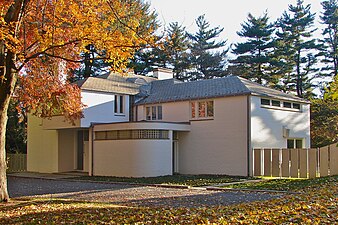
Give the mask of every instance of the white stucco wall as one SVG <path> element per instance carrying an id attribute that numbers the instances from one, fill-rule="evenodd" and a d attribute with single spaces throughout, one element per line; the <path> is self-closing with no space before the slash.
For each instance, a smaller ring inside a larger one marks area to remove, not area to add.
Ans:
<path id="1" fill-rule="evenodd" d="M 81 120 L 81 127 L 89 127 L 91 122 L 98 123 L 118 122 L 122 122 L 129 121 L 129 96 L 127 95 L 124 96 L 124 114 L 119 115 L 115 115 L 114 110 L 114 105 L 115 97 L 114 93 L 94 92 L 83 90 L 81 92 L 82 99 L 82 103 L 86 105 L 86 107 L 83 112 L 84 116 Z"/>
<path id="2" fill-rule="evenodd" d="M 259 96 L 251 96 L 251 139 L 252 147 L 255 148 L 265 147 L 270 148 L 287 148 L 287 138 L 283 138 L 283 126 L 290 130 L 289 138 L 293 138 L 297 139 L 299 138 L 304 139 L 304 147 L 310 147 L 310 105 L 308 104 L 302 103 L 302 111 L 291 111 L 281 109 L 277 109 L 265 108 L 261 107 L 260 98 Z"/>
<path id="3" fill-rule="evenodd" d="M 146 120 L 146 114 L 145 109 L 147 106 L 160 105 L 162 106 L 162 117 L 163 117 L 161 121 L 174 122 L 189 122 L 190 118 L 190 114 L 189 101 L 182 101 L 180 102 L 171 102 L 159 104 L 147 105 L 142 105 L 138 106 L 138 111 L 137 116 L 138 114 L 137 120 L 139 121 Z"/>
<path id="4" fill-rule="evenodd" d="M 35 172 L 48 173 L 58 172 L 58 131 L 54 130 L 44 130 L 42 126 L 42 119 L 36 117 L 28 114 L 27 140 L 27 170 L 31 172 Z"/>
<path id="5" fill-rule="evenodd" d="M 93 175 L 102 176 L 134 177 L 150 177 L 168 175 L 172 175 L 172 145 L 170 140 L 100 140 L 94 141 L 93 164 Z"/>
<path id="6" fill-rule="evenodd" d="M 191 132 L 180 132 L 178 141 L 179 149 L 179 172 L 185 174 L 216 174 L 239 175 L 244 176 L 248 175 L 248 154 L 247 131 L 247 96 L 238 96 L 234 97 L 214 98 L 214 119 L 210 120 L 191 120 Z M 189 111 L 189 102 L 186 102 L 186 107 Z"/>
<path id="7" fill-rule="evenodd" d="M 76 169 L 76 167 L 75 163 L 76 159 L 76 145 L 77 139 L 76 130 L 72 129 L 64 129 L 62 130 L 58 130 L 58 159 L 58 172 L 74 171 L 72 170 Z"/>

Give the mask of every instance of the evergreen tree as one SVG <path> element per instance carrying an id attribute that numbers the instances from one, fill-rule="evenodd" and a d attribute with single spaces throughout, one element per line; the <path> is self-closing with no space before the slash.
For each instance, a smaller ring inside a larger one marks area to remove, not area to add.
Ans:
<path id="1" fill-rule="evenodd" d="M 316 50 L 318 50 L 318 46 L 313 36 L 314 29 L 312 29 L 314 21 L 315 15 L 310 12 L 311 4 L 304 6 L 302 0 L 298 0 L 296 5 L 289 5 L 289 13 L 285 11 L 277 24 L 278 31 L 277 32 L 277 46 L 276 55 L 279 55 L 280 59 L 280 71 L 284 72 L 286 77 L 282 79 L 286 86 L 284 90 L 291 91 L 295 91 L 298 97 L 309 97 L 312 93 L 311 75 L 319 69 L 315 67 L 317 60 L 317 55 L 315 55 Z"/>
<path id="2" fill-rule="evenodd" d="M 192 67 L 187 74 L 187 77 L 184 79 L 190 80 L 209 79 L 217 77 L 221 77 L 225 75 L 225 71 L 226 59 L 227 50 L 216 51 L 226 46 L 226 41 L 220 41 L 218 42 L 215 40 L 224 29 L 219 27 L 210 28 L 210 24 L 206 20 L 204 14 L 196 19 L 196 24 L 199 30 L 194 34 L 188 33 L 188 36 L 191 41 L 190 52 L 189 57 L 189 61 Z"/>
<path id="3" fill-rule="evenodd" d="M 166 66 L 173 68 L 174 75 L 178 79 L 184 79 L 184 73 L 189 69 L 188 56 L 187 51 L 189 47 L 189 41 L 186 32 L 185 27 L 183 27 L 176 22 L 169 24 L 168 32 L 164 40 L 162 52 L 164 53 L 165 57 L 165 61 L 167 62 Z"/>
<path id="4" fill-rule="evenodd" d="M 109 64 L 106 60 L 105 51 L 99 51 L 91 44 L 90 44 L 85 47 L 87 51 L 80 54 L 82 58 L 81 64 L 79 68 L 74 70 L 73 72 L 73 76 L 70 77 L 70 81 L 73 82 L 79 80 L 84 79 L 91 76 L 97 76 L 104 73 L 109 72 L 110 62 Z"/>
<path id="5" fill-rule="evenodd" d="M 320 70 L 324 75 L 328 75 L 332 77 L 337 75 L 338 71 L 338 4 L 337 0 L 328 0 L 321 3 L 324 11 L 320 17 L 322 22 L 325 26 L 322 33 L 323 37 L 321 41 L 323 47 L 321 50 L 324 57 L 322 61 L 325 66 Z"/>
<path id="6" fill-rule="evenodd" d="M 266 12 L 263 16 L 257 18 L 250 14 L 248 16 L 247 21 L 242 24 L 242 30 L 236 34 L 240 35 L 239 36 L 246 39 L 246 42 L 238 43 L 234 45 L 233 53 L 238 57 L 231 61 L 232 64 L 230 69 L 234 75 L 238 75 L 262 84 L 267 84 L 272 86 L 277 83 L 278 79 L 274 79 L 272 68 L 272 53 L 274 42 L 272 38 L 274 30 L 274 25 L 269 22 L 269 18 Z"/>

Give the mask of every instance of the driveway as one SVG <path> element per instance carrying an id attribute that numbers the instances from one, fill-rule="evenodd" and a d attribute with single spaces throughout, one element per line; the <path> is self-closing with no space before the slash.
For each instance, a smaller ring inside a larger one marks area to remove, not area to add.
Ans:
<path id="1" fill-rule="evenodd" d="M 237 204 L 247 202 L 266 200 L 280 197 L 282 194 L 274 194 L 262 192 L 217 191 L 210 191 L 195 189 L 189 189 L 167 188 L 158 187 L 115 184 L 78 181 L 55 179 L 57 180 L 16 177 L 8 177 L 8 185 L 10 196 L 13 198 L 31 196 L 49 198 L 64 198 L 76 200 L 94 201 L 101 202 L 107 202 L 118 205 L 129 206 L 164 207 L 192 207 L 211 206 Z"/>

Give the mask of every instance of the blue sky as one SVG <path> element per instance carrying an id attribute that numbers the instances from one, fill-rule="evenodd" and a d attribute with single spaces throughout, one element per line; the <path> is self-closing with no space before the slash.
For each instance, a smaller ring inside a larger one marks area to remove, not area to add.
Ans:
<path id="1" fill-rule="evenodd" d="M 219 26 L 224 28 L 221 38 L 228 40 L 228 43 L 232 43 L 240 41 L 240 40 L 236 32 L 241 29 L 241 24 L 246 20 L 248 13 L 252 13 L 255 16 L 260 16 L 266 11 L 267 11 L 272 21 L 280 17 L 284 11 L 288 9 L 288 4 L 295 4 L 297 0 L 234 0 L 232 1 L 224 0 L 147 0 L 157 12 L 159 20 L 164 24 L 168 24 L 171 22 L 178 22 L 186 27 L 189 32 L 194 32 L 196 28 L 194 20 L 200 15 L 205 14 L 206 18 L 210 23 L 212 27 Z M 312 12 L 317 12 L 316 16 L 318 20 L 322 8 L 320 4 L 321 0 L 304 0 L 305 4 L 312 4 Z"/>

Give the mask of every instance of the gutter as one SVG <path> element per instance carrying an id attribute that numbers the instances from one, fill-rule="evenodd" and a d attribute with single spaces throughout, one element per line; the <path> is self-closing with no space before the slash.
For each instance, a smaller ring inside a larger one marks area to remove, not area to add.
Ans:
<path id="1" fill-rule="evenodd" d="M 252 169 L 251 157 L 251 95 L 247 95 L 247 173 L 248 177 L 250 177 Z"/>
<path id="2" fill-rule="evenodd" d="M 91 148 L 91 168 L 89 176 L 93 176 L 94 172 L 93 174 L 94 166 L 94 123 L 92 123 L 91 122 L 90 127 L 91 133 L 90 131 L 91 139 L 91 144 L 90 142 Z"/>

